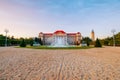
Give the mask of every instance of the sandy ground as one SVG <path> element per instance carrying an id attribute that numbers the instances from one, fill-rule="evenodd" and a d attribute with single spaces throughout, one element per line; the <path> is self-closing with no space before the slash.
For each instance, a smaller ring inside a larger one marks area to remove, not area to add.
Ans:
<path id="1" fill-rule="evenodd" d="M 89 49 L 71 50 L 45 50 L 31 49 L 13 48 L 14 47 L 2 48 L 0 46 L 0 80 L 120 80 L 120 47 L 115 47 L 96 48 Z"/>

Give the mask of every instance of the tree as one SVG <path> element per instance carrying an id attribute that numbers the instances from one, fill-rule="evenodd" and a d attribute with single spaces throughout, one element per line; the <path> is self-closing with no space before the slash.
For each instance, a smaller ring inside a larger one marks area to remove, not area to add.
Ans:
<path id="1" fill-rule="evenodd" d="M 34 40 L 36 44 L 37 42 L 37 44 L 40 43 L 39 38 L 38 39 L 36 36 Z"/>
<path id="2" fill-rule="evenodd" d="M 30 41 L 30 46 L 33 46 L 34 40 L 32 38 Z"/>
<path id="3" fill-rule="evenodd" d="M 39 42 L 42 46 L 43 44 L 43 43 L 41 39 L 42 38 L 39 38 Z"/>
<path id="4" fill-rule="evenodd" d="M 106 45 L 111 46 L 113 46 L 113 37 L 108 37 L 104 39 L 102 39 L 104 44 L 104 45 L 108 46 Z M 120 32 L 118 32 L 118 33 L 114 35 L 115 40 L 115 44 L 116 46 L 120 46 Z"/>
<path id="5" fill-rule="evenodd" d="M 88 46 L 91 44 L 89 43 L 93 41 L 88 37 L 84 37 L 82 40 L 83 43 L 84 41 L 87 45 Z"/>
<path id="6" fill-rule="evenodd" d="M 98 38 L 97 38 L 95 43 L 95 47 L 102 47 L 102 46 Z"/>
<path id="7" fill-rule="evenodd" d="M 0 34 L 0 46 L 4 46 L 5 44 L 5 36 L 4 36 Z"/>
<path id="8" fill-rule="evenodd" d="M 20 45 L 20 47 L 26 47 L 26 43 L 25 43 L 24 39 L 23 39 Z"/>
<path id="9" fill-rule="evenodd" d="M 34 42 L 38 44 L 43 45 L 43 40 L 42 42 L 41 38 L 39 38 L 35 37 Z"/>
<path id="10" fill-rule="evenodd" d="M 108 46 L 109 45 L 109 41 L 105 40 L 104 41 L 104 45 Z"/>

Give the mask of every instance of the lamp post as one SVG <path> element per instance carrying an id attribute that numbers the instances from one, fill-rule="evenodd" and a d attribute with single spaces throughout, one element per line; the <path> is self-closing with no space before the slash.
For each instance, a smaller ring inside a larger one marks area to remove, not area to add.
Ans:
<path id="1" fill-rule="evenodd" d="M 113 34 L 113 45 L 115 48 L 115 38 L 114 34 L 116 31 L 117 30 L 113 29 L 111 31 Z"/>
<path id="2" fill-rule="evenodd" d="M 9 31 L 10 30 L 6 29 L 4 31 L 6 34 L 5 45 L 6 48 L 7 46 L 7 34 Z"/>

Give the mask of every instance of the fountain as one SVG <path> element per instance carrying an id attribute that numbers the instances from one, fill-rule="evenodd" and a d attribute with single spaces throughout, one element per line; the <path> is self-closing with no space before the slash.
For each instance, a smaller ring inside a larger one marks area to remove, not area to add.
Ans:
<path id="1" fill-rule="evenodd" d="M 53 36 L 53 40 L 51 46 L 54 47 L 67 47 L 68 43 L 67 42 L 67 37 L 65 36 Z"/>

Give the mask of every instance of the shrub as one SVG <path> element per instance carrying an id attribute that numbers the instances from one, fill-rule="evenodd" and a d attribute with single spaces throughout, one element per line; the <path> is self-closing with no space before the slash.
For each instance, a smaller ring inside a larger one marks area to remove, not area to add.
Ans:
<path id="1" fill-rule="evenodd" d="M 26 43 L 25 43 L 24 39 L 23 39 L 20 45 L 20 47 L 26 47 Z"/>
<path id="2" fill-rule="evenodd" d="M 98 38 L 97 39 L 95 43 L 95 47 L 102 47 L 102 46 Z"/>

